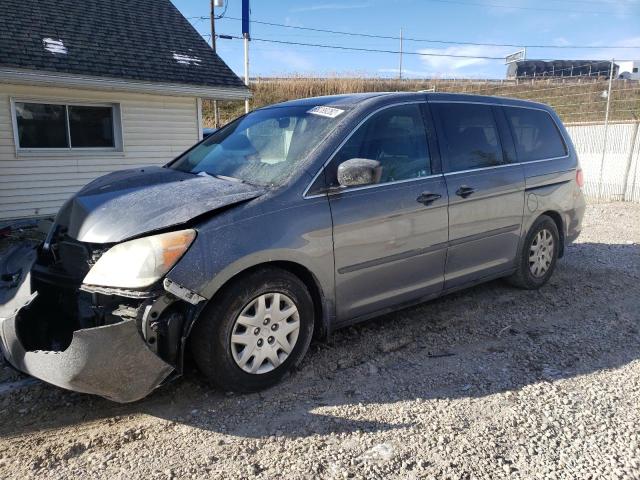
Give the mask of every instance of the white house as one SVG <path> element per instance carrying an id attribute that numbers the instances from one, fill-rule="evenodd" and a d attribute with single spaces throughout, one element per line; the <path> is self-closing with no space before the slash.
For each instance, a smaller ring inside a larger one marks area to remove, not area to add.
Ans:
<path id="1" fill-rule="evenodd" d="M 164 164 L 199 140 L 202 134 L 202 99 L 243 99 L 251 95 L 243 83 L 213 51 L 169 0 L 3 0 L 0 12 L 0 220 L 55 214 L 65 200 L 93 178 L 115 170 L 152 164 Z"/>

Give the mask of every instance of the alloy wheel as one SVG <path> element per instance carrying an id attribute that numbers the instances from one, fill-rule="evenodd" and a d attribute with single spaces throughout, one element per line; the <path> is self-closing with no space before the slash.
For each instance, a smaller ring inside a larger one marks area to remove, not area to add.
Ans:
<path id="1" fill-rule="evenodd" d="M 541 229 L 535 236 L 530 246 L 529 259 L 529 266 L 531 274 L 535 277 L 539 278 L 544 276 L 551 266 L 554 255 L 554 241 L 553 236 L 549 230 L 545 229 Z"/>

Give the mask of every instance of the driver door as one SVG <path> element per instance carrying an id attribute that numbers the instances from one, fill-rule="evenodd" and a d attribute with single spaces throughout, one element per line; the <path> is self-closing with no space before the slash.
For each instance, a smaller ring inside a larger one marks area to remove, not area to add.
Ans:
<path id="1" fill-rule="evenodd" d="M 446 252 L 448 237 L 447 190 L 443 175 L 432 171 L 426 116 L 426 104 L 411 103 L 386 107 L 373 114 L 357 128 L 334 156 L 325 172 L 329 186 L 337 186 L 337 166 L 350 158 L 366 158 L 379 161 L 382 169 L 380 183 L 371 185 L 344 188 L 329 196 L 333 222 L 337 311 L 338 323 L 439 293 L 443 287 Z"/>

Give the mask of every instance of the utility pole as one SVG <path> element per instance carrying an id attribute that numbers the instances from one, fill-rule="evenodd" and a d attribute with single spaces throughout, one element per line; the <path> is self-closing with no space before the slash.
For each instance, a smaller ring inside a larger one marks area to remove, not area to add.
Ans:
<path id="1" fill-rule="evenodd" d="M 403 30 L 404 29 L 400 28 L 400 40 L 399 61 L 399 79 L 402 80 L 402 76 L 403 58 Z"/>
<path id="2" fill-rule="evenodd" d="M 610 106 L 612 91 L 612 83 L 615 65 L 614 60 L 612 58 L 610 66 L 609 78 L 607 94 L 607 100 L 605 118 L 604 129 L 604 133 L 603 148 L 600 166 L 600 175 L 598 189 L 598 200 L 600 201 L 602 196 L 603 178 L 603 174 L 604 162 L 606 154 L 607 148 L 608 132 L 609 122 Z"/>
<path id="3" fill-rule="evenodd" d="M 211 35 L 211 46 L 215 54 L 216 50 L 216 45 L 215 22 L 215 13 L 214 9 L 215 5 L 215 0 L 210 0 L 210 13 Z"/>
<path id="4" fill-rule="evenodd" d="M 214 9 L 215 5 L 215 0 L 210 0 L 210 12 L 211 34 L 211 46 L 214 53 L 216 53 L 216 44 L 215 21 L 215 13 Z M 214 99 L 213 101 L 214 117 L 214 126 L 216 129 L 220 127 L 219 116 L 218 101 Z"/>
<path id="5" fill-rule="evenodd" d="M 402 80 L 403 57 L 403 30 L 404 29 L 400 28 L 400 37 L 399 62 L 399 79 Z"/>

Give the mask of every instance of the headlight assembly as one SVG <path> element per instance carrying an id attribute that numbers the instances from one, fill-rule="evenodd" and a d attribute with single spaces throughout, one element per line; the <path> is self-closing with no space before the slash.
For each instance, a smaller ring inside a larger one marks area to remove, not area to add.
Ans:
<path id="1" fill-rule="evenodd" d="M 101 256 L 85 277 L 83 283 L 90 285 L 123 288 L 142 288 L 153 284 L 165 275 L 177 262 L 187 250 L 195 238 L 196 234 L 195 230 L 189 229 L 165 233 L 141 238 L 121 243 L 114 246 Z"/>

